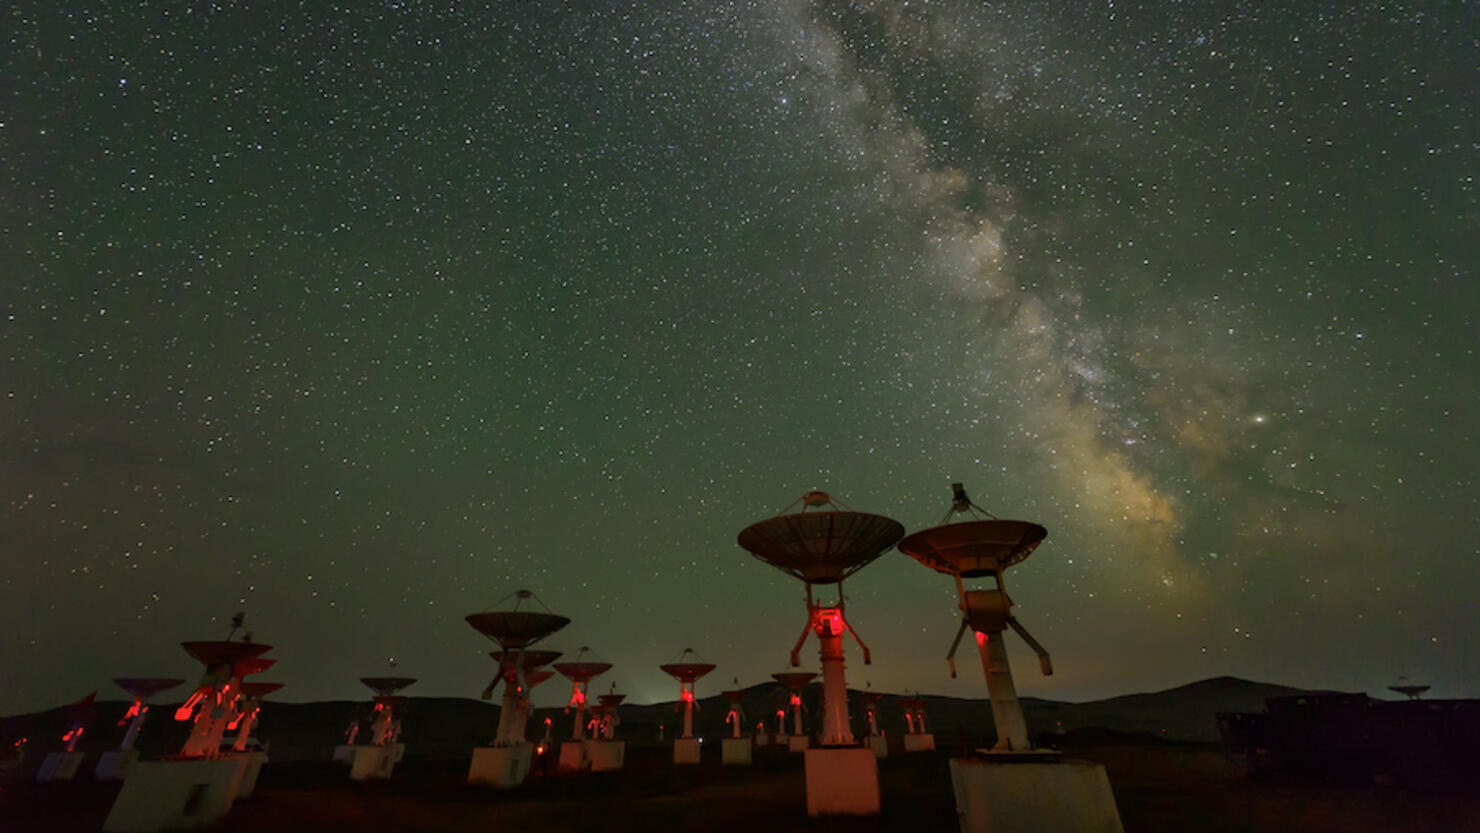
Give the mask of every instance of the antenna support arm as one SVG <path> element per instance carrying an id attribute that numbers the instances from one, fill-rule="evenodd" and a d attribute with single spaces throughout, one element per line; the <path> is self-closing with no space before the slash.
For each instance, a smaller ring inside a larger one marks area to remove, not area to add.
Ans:
<path id="1" fill-rule="evenodd" d="M 1043 675 L 1050 676 L 1054 673 L 1050 656 L 1046 649 L 1018 622 L 1015 617 L 1009 616 L 1006 621 L 1009 626 L 1034 650 L 1038 657 Z"/>
<path id="2" fill-rule="evenodd" d="M 851 624 L 847 624 L 847 630 L 853 637 L 863 651 L 865 665 L 871 665 L 871 653 L 869 648 L 864 642 Z"/>
<path id="3" fill-rule="evenodd" d="M 801 665 L 800 658 L 800 651 L 813 627 L 812 616 L 809 609 L 808 618 L 803 630 L 796 642 L 790 653 L 790 662 L 793 667 L 798 667 Z"/>
<path id="4" fill-rule="evenodd" d="M 969 625 L 968 620 L 963 617 L 961 624 L 948 652 L 947 660 L 952 680 L 957 677 L 957 671 L 954 658 L 960 643 Z"/>

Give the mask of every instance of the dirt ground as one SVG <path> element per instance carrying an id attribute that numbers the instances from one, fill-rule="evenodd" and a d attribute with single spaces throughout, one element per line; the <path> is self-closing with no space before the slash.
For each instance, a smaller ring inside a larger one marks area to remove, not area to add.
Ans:
<path id="1" fill-rule="evenodd" d="M 620 773 L 535 777 L 520 790 L 504 793 L 465 785 L 466 761 L 405 761 L 387 783 L 351 784 L 343 768 L 333 765 L 271 765 L 264 769 L 255 797 L 239 802 L 217 830 L 234 832 L 425 831 L 432 833 L 486 833 L 491 830 L 564 831 L 884 831 L 907 830 L 913 833 L 957 830 L 945 755 L 928 754 L 880 762 L 883 813 L 873 818 L 807 819 L 800 760 L 784 755 L 760 755 L 749 769 L 721 768 L 716 760 L 678 770 L 658 751 L 629 754 L 628 768 Z M 1101 746 L 1068 750 L 1071 756 L 1105 763 L 1127 832 L 1178 831 L 1289 833 L 1396 831 L 1419 833 L 1480 833 L 1480 795 L 1415 791 L 1388 787 L 1269 784 L 1248 780 L 1218 752 L 1192 746 Z M 0 831 L 99 831 L 118 787 L 85 779 L 73 783 L 40 785 L 19 779 L 0 784 Z"/>

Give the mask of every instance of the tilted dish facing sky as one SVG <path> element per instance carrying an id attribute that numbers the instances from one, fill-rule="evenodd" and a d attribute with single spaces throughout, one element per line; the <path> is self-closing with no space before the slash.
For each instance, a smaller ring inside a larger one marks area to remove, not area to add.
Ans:
<path id="1" fill-rule="evenodd" d="M 1477 693 L 1477 317 L 1475 40 L 1463 5 L 1246 8 L 1216 4 L 774 3 L 515 4 L 67 9 L 36 4 L 9 12 L 0 139 L 0 633 L 0 714 L 58 705 L 121 677 L 198 675 L 179 642 L 224 638 L 233 612 L 245 608 L 294 699 L 365 696 L 356 679 L 394 658 L 424 696 L 477 695 L 488 679 L 487 643 L 461 619 L 524 587 L 572 623 L 541 648 L 599 644 L 633 703 L 673 697 L 658 663 L 688 643 L 743 683 L 769 679 L 795 635 L 800 588 L 735 546 L 736 533 L 813 488 L 917 530 L 936 524 L 953 480 L 995 515 L 1043 524 L 1050 536 L 1011 576 L 1012 599 L 1055 655 L 1056 676 L 1020 673 L 1024 695 L 1074 699 L 1159 688 L 1218 674 L 1378 693 L 1399 674 L 1434 685 L 1434 697 Z M 875 653 L 855 685 L 979 696 L 979 681 L 949 679 L 938 649 L 956 628 L 952 584 L 893 551 L 847 582 L 848 613 Z"/>

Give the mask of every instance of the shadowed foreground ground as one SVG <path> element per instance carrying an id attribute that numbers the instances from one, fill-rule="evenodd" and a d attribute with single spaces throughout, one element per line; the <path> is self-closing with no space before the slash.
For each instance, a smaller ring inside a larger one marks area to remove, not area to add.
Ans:
<path id="1" fill-rule="evenodd" d="M 406 761 L 389 784 L 350 784 L 342 767 L 323 765 L 268 765 L 254 798 L 238 803 L 218 831 L 407 831 L 486 833 L 490 830 L 703 831 L 956 831 L 945 755 L 926 755 L 882 762 L 883 813 L 877 818 L 808 820 L 799 760 L 761 755 L 750 770 L 722 769 L 715 760 L 697 768 L 673 769 L 663 755 L 647 752 L 630 756 L 628 770 L 618 774 L 538 778 L 512 794 L 464 786 L 466 761 Z M 1107 766 L 1127 831 L 1261 831 L 1340 831 L 1480 832 L 1480 796 L 1363 786 L 1300 786 L 1259 783 L 1246 779 L 1216 751 L 1180 746 L 1102 746 L 1070 750 L 1073 756 L 1101 761 Z M 98 831 L 118 788 L 85 780 L 72 784 L 38 785 L 19 780 L 0 787 L 0 830 Z"/>

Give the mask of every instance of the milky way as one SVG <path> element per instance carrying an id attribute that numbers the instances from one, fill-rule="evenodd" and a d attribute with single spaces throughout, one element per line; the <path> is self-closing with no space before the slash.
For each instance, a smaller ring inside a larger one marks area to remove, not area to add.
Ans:
<path id="1" fill-rule="evenodd" d="M 1042 522 L 1050 539 L 1008 578 L 1020 618 L 1055 655 L 1056 676 L 1043 679 L 1020 642 L 1012 647 L 1023 692 L 1067 700 L 1162 687 L 1218 674 L 1377 693 L 1403 673 L 1453 697 L 1480 689 L 1477 338 L 1477 47 L 1464 3 L 1255 10 L 1234 3 L 1066 4 L 952 2 L 528 3 L 226 4 L 76 10 L 26 2 L 5 11 L 0 82 L 0 369 L 0 712 L 52 706 L 123 677 L 188 675 L 179 640 L 223 637 L 236 610 L 275 651 L 288 699 L 363 696 L 355 680 L 395 661 L 424 694 L 476 696 L 493 669 L 464 617 L 525 586 L 574 622 L 551 647 L 596 649 L 637 702 L 677 695 L 657 667 L 689 646 L 747 685 L 779 670 L 804 618 L 800 584 L 739 551 L 734 534 L 816 487 L 915 530 L 940 521 L 957 479 L 992 513 Z M 949 680 L 943 658 L 956 625 L 952 584 L 895 552 L 847 582 L 850 620 L 874 650 L 872 668 L 849 655 L 853 685 L 981 696 L 979 676 Z"/>

